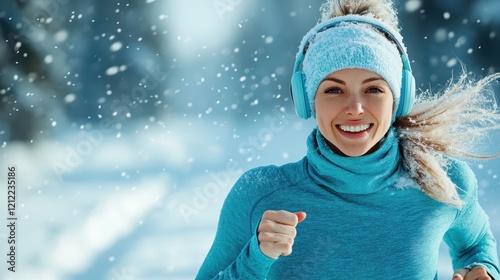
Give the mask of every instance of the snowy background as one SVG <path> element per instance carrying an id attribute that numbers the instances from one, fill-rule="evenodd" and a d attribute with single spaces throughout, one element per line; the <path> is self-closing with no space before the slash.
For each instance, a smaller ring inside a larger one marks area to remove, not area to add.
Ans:
<path id="1" fill-rule="evenodd" d="M 134 1 L 4 0 L 0 5 L 0 186 L 0 219 L 7 225 L 7 166 L 15 166 L 17 170 L 17 261 L 15 274 L 7 270 L 7 226 L 0 226 L 0 279 L 85 280 L 193 279 L 212 242 L 221 205 L 231 186 L 243 171 L 256 166 L 297 161 L 305 155 L 305 140 L 315 121 L 304 121 L 295 116 L 289 96 L 289 82 L 296 51 L 301 38 L 319 19 L 320 0 L 265 1 L 261 0 L 190 0 L 176 1 L 144 0 Z M 433 1 L 408 0 L 396 2 L 417 85 L 423 89 L 439 89 L 452 75 L 460 73 L 462 62 L 477 78 L 500 69 L 500 2 L 496 0 L 465 1 L 459 5 L 453 0 Z M 500 159 L 471 163 L 480 183 L 480 201 L 489 215 L 495 236 L 500 241 Z M 440 254 L 440 279 L 451 279 L 451 266 L 444 247 Z M 496 134 L 484 145 L 486 151 L 499 152 L 500 135 Z"/>

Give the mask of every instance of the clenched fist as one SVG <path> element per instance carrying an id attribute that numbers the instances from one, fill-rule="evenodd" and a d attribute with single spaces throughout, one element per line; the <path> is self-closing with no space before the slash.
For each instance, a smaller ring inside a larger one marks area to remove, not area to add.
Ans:
<path id="1" fill-rule="evenodd" d="M 262 252 L 267 256 L 276 260 L 280 255 L 285 256 L 291 254 L 295 236 L 296 236 L 296 226 L 306 218 L 306 212 L 301 212 L 293 213 L 283 210 L 277 211 L 267 210 L 263 215 L 259 225 L 257 233 L 258 233 L 259 247 Z"/>
<path id="2" fill-rule="evenodd" d="M 489 275 L 486 270 L 483 266 L 475 266 L 471 269 L 460 269 L 454 272 L 453 280 L 490 280 L 492 279 Z"/>

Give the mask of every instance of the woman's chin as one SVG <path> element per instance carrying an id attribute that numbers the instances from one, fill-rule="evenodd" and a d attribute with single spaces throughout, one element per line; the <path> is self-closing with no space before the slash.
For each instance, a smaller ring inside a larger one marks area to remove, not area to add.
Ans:
<path id="1" fill-rule="evenodd" d="M 348 157 L 359 157 L 370 153 L 374 151 L 368 147 L 351 147 L 353 146 L 347 147 L 338 147 L 332 144 L 330 144 L 331 149 L 337 154 Z"/>

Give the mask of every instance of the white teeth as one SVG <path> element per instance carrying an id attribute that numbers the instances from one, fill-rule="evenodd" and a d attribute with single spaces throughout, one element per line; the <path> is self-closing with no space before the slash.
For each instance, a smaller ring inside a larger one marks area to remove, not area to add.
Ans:
<path id="1" fill-rule="evenodd" d="M 348 132 L 360 132 L 368 129 L 371 126 L 368 124 L 364 124 L 366 125 L 352 126 L 347 126 L 341 125 L 339 126 L 341 130 Z"/>

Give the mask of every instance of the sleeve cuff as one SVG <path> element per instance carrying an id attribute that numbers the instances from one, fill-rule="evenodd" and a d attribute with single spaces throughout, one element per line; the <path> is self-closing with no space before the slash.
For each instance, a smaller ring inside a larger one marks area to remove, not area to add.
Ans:
<path id="1" fill-rule="evenodd" d="M 268 269 L 272 266 L 271 265 L 277 260 L 267 256 L 260 250 L 259 243 L 257 236 L 258 235 L 253 235 L 250 241 L 250 253 L 251 259 L 254 259 L 258 264 L 262 265 Z"/>

